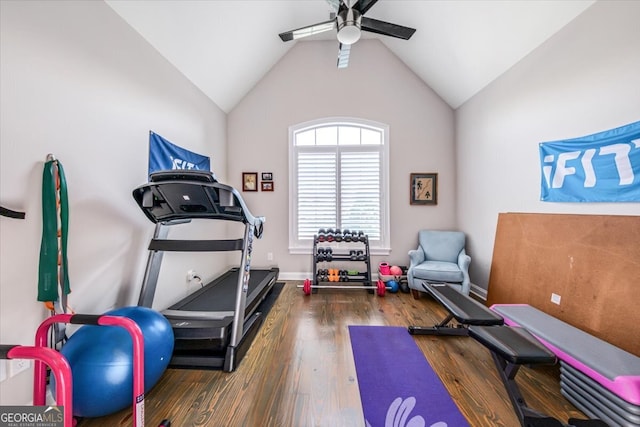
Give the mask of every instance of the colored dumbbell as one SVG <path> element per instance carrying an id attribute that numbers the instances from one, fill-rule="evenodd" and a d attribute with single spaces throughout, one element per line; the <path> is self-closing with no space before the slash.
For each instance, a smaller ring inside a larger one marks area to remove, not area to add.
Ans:
<path id="1" fill-rule="evenodd" d="M 402 280 L 400 282 L 400 288 L 401 292 L 405 293 L 409 293 L 410 291 L 410 289 L 407 282 L 408 281 Z"/>
<path id="2" fill-rule="evenodd" d="M 397 293 L 399 289 L 399 285 L 397 281 L 393 280 L 390 280 L 386 282 L 386 288 L 392 293 Z"/>
<path id="3" fill-rule="evenodd" d="M 330 256 L 329 258 L 331 248 L 327 247 L 326 247 L 324 248 L 323 249 L 323 260 L 326 261 L 330 261 Z"/>
<path id="4" fill-rule="evenodd" d="M 316 262 L 321 262 L 326 261 L 330 262 L 333 258 L 333 252 L 332 248 L 328 247 L 319 247 L 316 249 L 317 253 L 315 257 Z"/>
<path id="5" fill-rule="evenodd" d="M 394 293 L 398 292 L 399 287 L 397 282 L 394 280 L 390 280 L 386 283 L 381 280 L 383 279 L 378 279 L 378 281 L 376 284 L 376 288 L 378 295 L 378 296 L 383 297 L 387 290 L 392 293 Z"/>
<path id="6" fill-rule="evenodd" d="M 328 248 L 324 248 L 324 260 L 328 262 L 331 262 L 333 259 L 333 249 L 330 247 L 326 247 Z"/>
<path id="7" fill-rule="evenodd" d="M 335 240 L 335 234 L 333 229 L 331 228 L 330 228 L 326 231 L 325 235 L 326 237 L 326 241 L 331 242 Z"/>

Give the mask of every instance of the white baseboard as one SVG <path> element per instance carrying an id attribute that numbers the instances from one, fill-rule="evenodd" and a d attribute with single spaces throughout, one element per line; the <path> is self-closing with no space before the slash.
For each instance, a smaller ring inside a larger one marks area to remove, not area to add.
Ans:
<path id="1" fill-rule="evenodd" d="M 487 290 L 484 289 L 472 283 L 471 282 L 471 287 L 470 292 L 479 298 L 485 301 L 487 300 Z"/>
<path id="2" fill-rule="evenodd" d="M 304 280 L 308 278 L 311 278 L 312 276 L 311 272 L 306 273 L 300 272 L 279 272 L 278 276 L 278 280 Z"/>

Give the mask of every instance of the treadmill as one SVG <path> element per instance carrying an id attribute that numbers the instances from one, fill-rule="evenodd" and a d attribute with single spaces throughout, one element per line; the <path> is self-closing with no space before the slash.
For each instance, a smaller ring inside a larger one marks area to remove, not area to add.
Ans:
<path id="1" fill-rule="evenodd" d="M 278 268 L 251 270 L 250 265 L 253 237 L 262 238 L 264 217 L 256 217 L 251 214 L 238 191 L 230 186 L 219 183 L 211 172 L 192 170 L 159 171 L 150 175 L 150 181 L 134 190 L 133 197 L 149 220 L 156 224 L 154 235 L 149 245 L 149 254 L 138 305 L 152 308 L 164 251 L 194 252 L 241 251 L 240 266 L 232 269 L 162 312 L 172 325 L 175 339 L 174 350 L 169 366 L 181 368 L 222 369 L 228 372 L 234 371 L 249 347 L 264 319 L 263 311 L 271 307 L 268 300 L 279 273 Z M 170 225 L 189 223 L 193 219 L 209 219 L 242 222 L 245 226 L 243 239 L 221 240 L 167 240 Z"/>

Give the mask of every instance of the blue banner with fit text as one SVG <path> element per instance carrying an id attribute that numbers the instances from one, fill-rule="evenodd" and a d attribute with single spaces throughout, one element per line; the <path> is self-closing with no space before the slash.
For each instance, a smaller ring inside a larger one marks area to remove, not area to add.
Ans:
<path id="1" fill-rule="evenodd" d="M 540 143 L 539 147 L 541 167 L 541 200 L 552 202 L 640 202 L 640 121 L 623 126 L 580 138 Z"/>
<path id="2" fill-rule="evenodd" d="M 150 176 L 152 172 L 167 170 L 186 169 L 192 169 L 210 171 L 210 158 L 187 150 L 172 143 L 154 132 L 150 131 L 149 138 L 149 159 L 148 172 Z"/>

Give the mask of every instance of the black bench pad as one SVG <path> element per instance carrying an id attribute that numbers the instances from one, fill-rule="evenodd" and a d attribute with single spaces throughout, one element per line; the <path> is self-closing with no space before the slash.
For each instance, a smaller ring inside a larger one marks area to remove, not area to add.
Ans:
<path id="1" fill-rule="evenodd" d="M 454 317 L 460 323 L 466 325 L 478 325 L 482 326 L 501 325 L 504 323 L 504 319 L 499 315 L 485 306 L 469 297 L 462 294 L 449 285 L 439 283 L 435 284 L 423 282 L 422 284 L 423 288 L 442 304 Z"/>
<path id="2" fill-rule="evenodd" d="M 553 364 L 557 361 L 555 355 L 540 343 L 536 338 L 523 328 L 515 327 L 495 327 L 471 326 L 468 334 L 493 352 L 497 354 L 507 361 L 514 364 Z"/>

